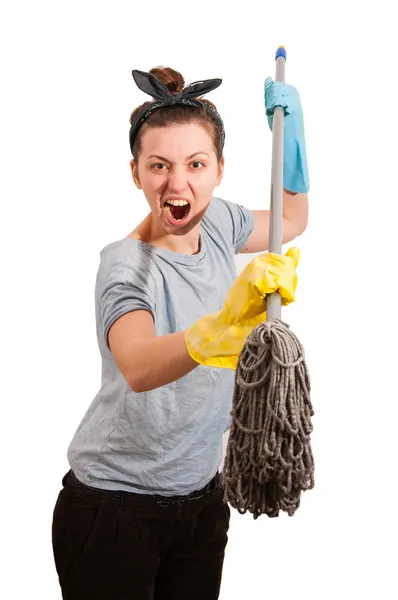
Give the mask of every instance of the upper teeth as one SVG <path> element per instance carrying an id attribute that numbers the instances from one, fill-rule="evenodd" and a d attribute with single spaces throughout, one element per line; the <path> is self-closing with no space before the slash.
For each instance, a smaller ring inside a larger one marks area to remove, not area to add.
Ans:
<path id="1" fill-rule="evenodd" d="M 189 203 L 185 200 L 169 199 L 171 200 L 167 200 L 166 203 L 171 204 L 175 206 L 183 206 Z"/>

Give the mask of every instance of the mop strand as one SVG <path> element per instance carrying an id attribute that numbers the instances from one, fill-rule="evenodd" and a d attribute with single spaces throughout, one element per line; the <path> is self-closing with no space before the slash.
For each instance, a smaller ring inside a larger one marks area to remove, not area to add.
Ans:
<path id="1" fill-rule="evenodd" d="M 248 337 L 240 354 L 235 376 L 235 387 L 231 411 L 232 421 L 223 471 L 224 501 L 228 502 L 242 514 L 250 511 L 256 520 L 262 513 L 272 517 L 278 517 L 280 509 L 292 517 L 300 504 L 300 492 L 314 488 L 314 462 L 310 442 L 312 429 L 311 418 L 314 414 L 310 398 L 310 381 L 302 345 L 287 324 L 278 319 L 271 319 L 256 327 Z"/>

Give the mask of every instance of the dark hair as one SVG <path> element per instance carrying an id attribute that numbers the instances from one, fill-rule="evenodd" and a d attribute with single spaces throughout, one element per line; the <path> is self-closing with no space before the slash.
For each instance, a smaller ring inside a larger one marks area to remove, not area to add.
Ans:
<path id="1" fill-rule="evenodd" d="M 173 124 L 181 124 L 196 123 L 202 125 L 211 136 L 218 161 L 222 158 L 223 150 L 221 142 L 221 130 L 220 126 L 204 106 L 199 107 L 195 106 L 177 104 L 172 106 L 165 106 L 157 108 L 147 119 L 144 124 L 148 127 L 163 127 Z M 185 81 L 183 77 L 180 73 L 169 67 L 154 67 L 149 72 L 153 74 L 158 80 L 166 86 L 171 93 L 180 92 L 184 89 Z M 134 142 L 132 152 L 134 160 L 138 162 L 139 154 L 141 150 L 141 140 L 142 126 Z M 150 100 L 136 108 L 132 113 L 130 117 L 130 124 L 132 124 L 136 116 L 142 109 L 151 104 Z M 215 105 L 207 99 L 202 98 L 198 98 L 203 103 L 208 105 L 217 110 Z"/>

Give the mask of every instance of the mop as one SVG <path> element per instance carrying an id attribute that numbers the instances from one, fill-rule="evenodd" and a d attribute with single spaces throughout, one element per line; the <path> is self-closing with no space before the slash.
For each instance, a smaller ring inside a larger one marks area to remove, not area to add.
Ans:
<path id="1" fill-rule="evenodd" d="M 222 474 L 224 486 L 224 501 L 243 514 L 249 511 L 255 519 L 264 514 L 270 517 L 278 517 L 281 509 L 292 517 L 300 505 L 301 492 L 314 488 L 314 461 L 310 440 L 312 429 L 311 418 L 314 413 L 310 398 L 310 380 L 302 345 L 290 328 L 288 324 L 281 320 L 281 296 L 277 292 L 266 297 L 267 306 L 266 321 L 257 326 L 248 337 L 240 354 L 235 374 L 235 385 L 231 410 L 232 421 Z M 282 254 L 283 175 L 284 108 L 275 107 L 272 134 L 272 156 L 269 252 Z M 286 54 L 284 47 L 279 47 L 276 56 L 276 81 L 284 82 Z"/>

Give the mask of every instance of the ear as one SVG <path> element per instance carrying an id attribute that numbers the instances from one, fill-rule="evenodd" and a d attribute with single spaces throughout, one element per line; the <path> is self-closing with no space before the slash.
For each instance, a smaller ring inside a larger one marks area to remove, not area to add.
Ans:
<path id="1" fill-rule="evenodd" d="M 222 157 L 218 164 L 218 174 L 215 185 L 217 187 L 221 183 L 223 176 L 225 161 L 225 159 L 223 155 Z"/>
<path id="2" fill-rule="evenodd" d="M 130 164 L 130 166 L 134 182 L 138 189 L 142 189 L 142 187 L 139 180 L 138 173 L 138 166 L 133 159 L 131 159 Z"/>

